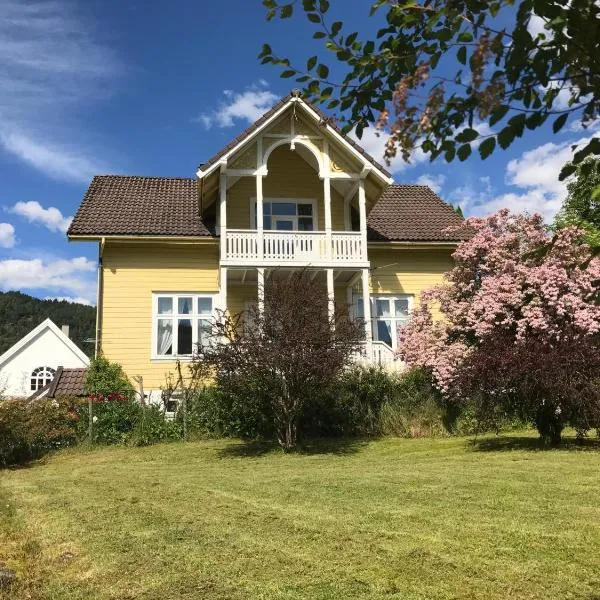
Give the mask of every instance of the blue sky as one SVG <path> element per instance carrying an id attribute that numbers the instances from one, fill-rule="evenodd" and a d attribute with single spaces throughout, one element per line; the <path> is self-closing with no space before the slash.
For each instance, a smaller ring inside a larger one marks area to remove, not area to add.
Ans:
<path id="1" fill-rule="evenodd" d="M 233 0 L 226 3 L 144 0 L 89 0 L 81 1 L 0 0 L 0 290 L 16 289 L 42 298 L 57 297 L 95 303 L 96 245 L 67 242 L 65 232 L 93 174 L 109 173 L 168 176 L 193 176 L 196 165 L 210 156 L 293 87 L 293 81 L 279 79 L 277 68 L 260 65 L 256 57 L 265 41 L 277 52 L 301 60 L 318 51 L 305 18 L 267 24 L 260 0 Z M 396 183 L 427 182 L 447 201 L 461 205 L 468 216 L 486 214 L 504 206 L 521 211 L 542 212 L 549 221 L 564 198 L 564 186 L 556 179 L 561 166 L 569 158 L 571 144 L 591 135 L 571 124 L 557 137 L 547 130 L 533 132 L 504 152 L 497 152 L 483 163 L 476 154 L 464 163 L 432 163 L 417 153 L 410 166 L 399 160 L 391 165 Z M 361 0 L 333 0 L 334 11 L 343 7 L 344 20 L 362 31 L 377 24 L 366 19 L 369 4 Z M 377 159 L 382 157 L 384 140 L 367 131 L 362 143 Z"/>

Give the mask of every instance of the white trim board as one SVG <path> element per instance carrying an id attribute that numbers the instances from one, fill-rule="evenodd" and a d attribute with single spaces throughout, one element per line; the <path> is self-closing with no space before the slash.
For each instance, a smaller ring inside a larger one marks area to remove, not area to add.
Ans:
<path id="1" fill-rule="evenodd" d="M 0 358 L 0 368 L 16 354 L 23 349 L 40 334 L 47 329 L 51 331 L 81 360 L 89 365 L 89 359 L 87 355 L 67 336 L 61 330 L 51 319 L 47 318 L 41 323 L 7 350 Z"/>

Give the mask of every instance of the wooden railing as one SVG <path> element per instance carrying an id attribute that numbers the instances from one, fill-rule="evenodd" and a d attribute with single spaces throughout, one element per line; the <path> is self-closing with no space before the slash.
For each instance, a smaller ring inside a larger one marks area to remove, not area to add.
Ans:
<path id="1" fill-rule="evenodd" d="M 263 231 L 262 253 L 260 252 L 259 235 L 256 230 L 234 230 L 230 229 L 226 231 L 225 255 L 222 260 L 251 265 L 263 261 L 289 263 L 301 263 L 305 264 L 330 262 L 335 263 L 356 263 L 366 261 L 367 257 L 364 241 L 360 232 L 331 232 L 329 244 L 327 233 L 322 231 L 312 232 L 297 232 Z"/>

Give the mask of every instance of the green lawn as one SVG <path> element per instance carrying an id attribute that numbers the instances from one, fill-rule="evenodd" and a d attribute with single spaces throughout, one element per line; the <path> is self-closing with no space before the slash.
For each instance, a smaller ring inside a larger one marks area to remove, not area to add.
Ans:
<path id="1" fill-rule="evenodd" d="M 165 445 L 139 449 L 114 448 L 61 453 L 28 468 L 0 472 L 0 560 L 18 571 L 20 586 L 5 594 L 9 598 L 54 599 L 320 599 L 329 598 L 468 599 L 600 599 L 600 446 L 590 441 L 586 447 L 546 451 L 533 449 L 533 438 L 482 438 L 476 445 L 464 438 L 425 440 L 387 440 L 313 447 L 292 456 L 261 448 L 249 450 L 237 442 L 219 441 Z"/>

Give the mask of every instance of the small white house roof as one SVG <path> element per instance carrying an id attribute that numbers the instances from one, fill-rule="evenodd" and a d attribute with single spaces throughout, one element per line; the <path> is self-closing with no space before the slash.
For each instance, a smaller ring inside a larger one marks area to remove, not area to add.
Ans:
<path id="1" fill-rule="evenodd" d="M 81 360 L 86 364 L 89 364 L 89 358 L 49 317 L 31 331 L 17 342 L 3 354 L 0 357 L 0 368 L 6 363 L 15 355 L 24 348 L 38 336 L 46 330 L 52 331 L 63 344 L 69 349 Z"/>

